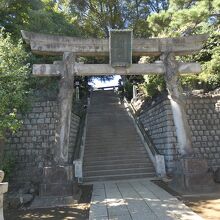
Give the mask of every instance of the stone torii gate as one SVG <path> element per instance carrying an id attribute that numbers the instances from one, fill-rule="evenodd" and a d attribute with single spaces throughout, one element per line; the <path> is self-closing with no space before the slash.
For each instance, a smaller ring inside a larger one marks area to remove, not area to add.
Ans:
<path id="1" fill-rule="evenodd" d="M 182 96 L 181 88 L 179 84 L 179 75 L 186 73 L 198 73 L 202 71 L 199 63 L 184 63 L 175 61 L 175 56 L 187 55 L 197 52 L 201 49 L 203 44 L 207 39 L 207 35 L 201 35 L 173 38 L 132 39 L 132 32 L 127 30 L 112 30 L 110 33 L 110 39 L 87 39 L 50 35 L 40 34 L 31 32 L 21 31 L 23 38 L 30 46 L 33 53 L 51 55 L 63 55 L 63 60 L 55 62 L 52 64 L 33 64 L 33 75 L 41 77 L 50 76 L 60 77 L 59 93 L 60 107 L 60 121 L 58 133 L 58 145 L 56 151 L 56 155 L 55 159 L 58 164 L 67 164 L 68 158 L 68 152 L 72 99 L 74 87 L 73 86 L 74 76 L 120 75 L 164 74 L 173 112 L 174 120 L 176 129 L 180 155 L 187 157 L 192 154 L 192 141 L 189 127 L 186 116 L 184 100 Z M 83 64 L 75 62 L 76 56 L 108 56 L 110 53 L 110 64 Z M 159 55 L 161 59 L 161 63 L 145 64 L 132 64 L 132 56 L 154 56 Z M 130 48 L 130 55 L 128 49 L 127 53 L 125 48 Z M 125 37 L 121 36 L 125 33 Z"/>

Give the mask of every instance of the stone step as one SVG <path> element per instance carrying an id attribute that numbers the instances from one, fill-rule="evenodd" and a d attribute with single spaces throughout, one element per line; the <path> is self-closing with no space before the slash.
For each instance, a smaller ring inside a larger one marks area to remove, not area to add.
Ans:
<path id="1" fill-rule="evenodd" d="M 87 142 L 92 141 L 90 142 L 95 141 L 109 142 L 114 141 L 128 141 L 126 142 L 135 141 L 140 141 L 140 138 L 137 136 L 129 135 L 128 133 L 129 137 L 128 138 L 124 137 L 121 136 L 116 134 L 108 135 L 104 134 L 106 135 L 100 135 L 96 134 L 92 137 L 90 136 L 86 136 Z"/>
<path id="2" fill-rule="evenodd" d="M 133 129 L 132 123 L 133 122 L 129 121 L 125 123 L 124 122 L 125 119 L 121 120 L 119 120 L 115 118 L 111 119 L 104 118 L 100 119 L 102 118 L 98 119 L 94 119 L 94 121 L 93 122 L 87 121 L 87 124 L 89 128 L 93 129 L 97 129 L 98 132 L 103 132 L 102 127 L 108 128 L 111 129 L 112 127 L 111 128 L 112 123 L 111 120 L 118 120 L 119 123 L 114 126 L 118 129 L 122 128 L 121 129 L 129 132 L 129 131 L 131 128 L 133 132 L 134 127 Z M 129 126 L 127 127 L 122 127 L 124 126 Z M 107 123 L 109 124 L 106 124 Z"/>
<path id="3" fill-rule="evenodd" d="M 100 123 L 101 124 L 102 124 L 102 120 L 106 120 L 110 122 L 112 124 L 111 118 L 112 120 L 113 116 L 116 120 L 117 118 L 119 122 L 120 121 L 124 124 L 131 124 L 131 120 L 128 119 L 131 119 L 127 117 L 127 113 L 126 112 L 116 113 L 112 114 L 112 113 L 101 112 L 103 113 L 99 113 L 97 114 L 102 114 L 102 116 L 97 115 L 89 113 L 88 119 L 88 123 L 92 122 L 95 123 L 96 121 Z M 111 110 L 117 112 L 117 109 L 113 110 Z M 105 125 L 108 126 L 108 125 L 109 124 Z"/>
<path id="4" fill-rule="evenodd" d="M 142 144 L 141 140 L 139 138 L 139 141 L 136 137 L 136 139 L 122 139 L 118 138 L 112 139 L 114 138 L 110 139 L 105 139 L 107 138 L 103 139 L 105 138 L 101 139 L 98 138 L 94 139 L 88 139 L 86 140 L 86 144 L 91 145 L 96 144 L 94 145 L 100 144 L 98 145 L 105 144 L 103 145 L 114 143 L 114 144 L 118 144 L 126 146 L 125 144 Z"/>
<path id="5" fill-rule="evenodd" d="M 129 160 L 126 158 L 118 158 L 120 159 L 116 158 L 118 159 L 106 160 L 90 160 L 84 159 L 84 167 L 89 166 L 106 165 L 114 164 L 116 165 L 125 164 L 129 162 L 132 163 L 140 162 L 145 163 L 151 163 L 150 159 L 148 158 L 130 158 Z"/>
<path id="6" fill-rule="evenodd" d="M 93 144 L 86 143 L 85 150 L 85 151 L 88 150 L 102 150 L 102 149 L 115 151 L 119 150 L 124 151 L 122 150 L 126 151 L 133 150 L 143 149 L 143 145 L 142 145 L 139 143 L 130 143 L 125 145 L 122 143 L 98 143 L 93 145 Z"/>
<path id="7" fill-rule="evenodd" d="M 85 157 L 98 157 L 107 155 L 110 156 L 117 156 L 122 154 L 129 155 L 142 154 L 146 154 L 146 150 L 144 149 L 134 149 L 127 151 L 121 150 L 113 151 L 110 149 L 106 149 L 106 150 L 101 152 L 99 151 L 85 151 L 84 156 Z"/>
<path id="8" fill-rule="evenodd" d="M 140 138 L 136 137 L 138 136 L 134 137 L 130 137 L 128 138 L 116 136 L 115 137 L 113 136 L 98 136 L 94 137 L 89 137 L 87 138 L 87 142 L 92 142 L 101 141 L 103 143 L 122 141 L 123 142 L 128 143 L 133 141 L 141 143 L 140 142 Z"/>
<path id="9" fill-rule="evenodd" d="M 108 152 L 110 151 L 115 152 L 119 152 L 124 153 L 124 152 L 141 150 L 146 149 L 140 144 L 135 144 L 132 143 L 128 145 L 123 146 L 125 145 L 121 144 L 112 144 L 94 145 L 87 145 L 86 143 L 85 149 L 85 153 L 86 151 L 91 152 L 102 152 L 100 151 Z"/>
<path id="10" fill-rule="evenodd" d="M 130 174 L 147 173 L 151 173 L 155 171 L 152 167 L 146 168 L 146 167 L 144 168 L 131 168 L 121 169 L 121 168 L 110 170 L 100 170 L 88 171 L 84 171 L 83 173 L 84 177 L 93 176 L 111 175 L 117 175 Z"/>
<path id="11" fill-rule="evenodd" d="M 126 119 L 127 113 L 121 109 L 114 108 L 110 109 L 110 108 L 105 111 L 104 108 L 100 113 L 100 111 L 93 109 L 93 111 L 88 111 L 89 115 L 88 119 L 94 120 L 92 119 L 97 118 L 107 118 L 107 116 L 111 116 L 111 117 L 115 116 L 116 117 L 121 117 L 118 119 Z M 114 114 L 111 113 L 114 112 Z"/>
<path id="12" fill-rule="evenodd" d="M 102 165 L 104 164 L 98 165 L 87 165 L 85 166 L 84 164 L 83 168 L 85 171 L 102 170 L 108 170 L 117 169 L 120 165 L 120 168 L 124 169 L 125 168 L 139 168 L 152 167 L 152 163 L 148 162 L 140 162 L 132 163 L 126 162 L 128 163 L 117 164 L 113 163 L 115 164 Z"/>
<path id="13" fill-rule="evenodd" d="M 119 132 L 115 133 L 116 132 L 112 133 L 106 133 L 108 132 L 99 133 L 93 132 L 95 133 L 88 134 L 85 136 L 89 139 L 93 138 L 97 139 L 98 137 L 99 139 L 106 138 L 104 139 L 109 138 L 115 138 L 128 139 L 132 139 L 136 138 L 139 139 L 139 137 L 137 133 L 130 133 L 126 134 L 129 136 L 125 137 L 122 137 L 125 135 L 122 133 L 117 133 Z"/>
<path id="14" fill-rule="evenodd" d="M 143 146 L 135 144 L 136 143 L 131 143 L 130 145 L 126 145 L 120 144 L 120 145 L 112 143 L 111 144 L 105 145 L 106 144 L 96 145 L 86 145 L 85 148 L 85 153 L 86 151 L 91 152 L 103 152 L 101 151 L 108 152 L 118 152 L 123 153 L 131 151 L 136 151 L 146 149 Z"/>
<path id="15" fill-rule="evenodd" d="M 134 131 L 134 127 L 132 125 L 132 121 L 127 121 L 125 124 L 124 120 L 126 119 L 120 120 L 116 119 L 118 118 L 108 119 L 110 118 L 106 119 L 102 118 L 104 119 L 95 119 L 94 122 L 91 122 L 87 121 L 87 124 L 89 128 L 93 129 L 97 129 L 98 132 L 103 132 L 102 127 L 105 126 L 103 127 L 111 129 L 113 125 L 116 127 L 114 128 L 120 129 L 122 129 L 117 131 L 121 132 L 119 131 L 124 130 L 129 132 L 131 128 L 133 132 Z M 111 120 L 116 120 L 118 121 L 117 124 L 113 124 L 112 124 Z M 122 126 L 126 126 L 125 125 L 129 127 L 124 127 Z M 106 124 L 107 123 L 109 124 Z"/>
<path id="16" fill-rule="evenodd" d="M 132 141 L 131 143 L 131 141 L 125 145 L 123 144 L 125 143 L 118 143 L 120 142 L 114 143 L 110 143 L 112 142 L 106 143 L 108 142 L 104 143 L 100 143 L 100 142 L 93 145 L 94 144 L 89 144 L 87 141 L 85 144 L 85 150 L 90 149 L 103 149 L 103 147 L 106 149 L 112 149 L 113 151 L 116 150 L 121 149 L 119 148 L 126 150 L 126 149 L 130 150 L 135 149 L 140 149 L 144 148 L 142 143 L 138 142 L 134 142 Z M 113 144 L 115 145 L 112 145 Z"/>
<path id="17" fill-rule="evenodd" d="M 155 177 L 155 173 L 154 172 L 152 173 L 142 173 L 134 174 L 112 175 L 95 176 L 85 177 L 83 178 L 83 182 L 91 182 L 100 181 L 117 180 L 124 180 L 129 179 L 127 180 L 132 179 L 151 178 Z"/>
<path id="18" fill-rule="evenodd" d="M 104 117 L 98 117 L 93 115 L 92 118 L 88 118 L 87 122 L 88 126 L 94 127 L 100 130 L 101 130 L 101 126 L 110 127 L 114 124 L 116 127 L 120 128 L 120 124 L 121 122 L 123 126 L 124 125 L 128 125 L 130 129 L 131 127 L 133 130 L 132 121 L 126 114 L 128 113 L 124 113 L 123 112 L 124 116 L 118 115 L 116 115 L 112 116 L 111 114 L 107 115 Z M 125 127 L 121 127 L 123 129 L 127 130 L 129 129 Z M 115 122 L 111 120 L 117 120 L 117 123 L 113 123 Z M 110 122 L 107 124 L 105 124 L 105 122 Z M 90 116 L 89 116 L 87 117 L 92 117 Z M 115 111 L 117 111 L 116 109 Z M 119 121 L 120 123 L 118 123 Z"/>
<path id="19" fill-rule="evenodd" d="M 100 132 L 95 130 L 95 127 L 93 130 L 93 127 L 89 133 L 87 132 L 86 136 L 89 138 L 95 138 L 100 137 L 101 140 L 101 138 L 112 137 L 119 137 L 123 139 L 126 139 L 139 138 L 139 135 L 135 132 L 137 131 L 130 131 L 132 130 L 128 131 L 124 130 L 118 131 L 116 131 L 120 129 L 118 128 L 111 129 L 105 128 L 101 128 L 105 130 L 106 131 L 100 131 Z"/>
<path id="20" fill-rule="evenodd" d="M 147 158 L 147 154 L 146 153 L 144 154 L 139 154 L 123 155 L 116 155 L 110 156 L 112 155 L 98 156 L 96 157 L 92 156 L 88 156 L 83 159 L 87 160 L 98 160 L 96 161 L 100 160 L 98 161 L 107 160 L 122 159 L 128 159 L 126 160 L 135 159 L 145 159 Z"/>
<path id="21" fill-rule="evenodd" d="M 123 146 L 119 146 L 116 148 L 115 149 L 113 145 L 111 149 L 111 146 L 102 146 L 98 148 L 91 146 L 92 147 L 87 147 L 86 151 L 85 149 L 85 154 L 104 154 L 111 153 L 115 154 L 113 153 L 120 155 L 138 152 L 143 153 L 147 152 L 146 151 L 145 149 L 139 146 L 135 146 L 133 147 L 127 148 Z"/>
<path id="22" fill-rule="evenodd" d="M 148 159 L 149 159 L 150 162 L 150 159 L 146 156 L 148 155 L 139 156 L 141 155 L 130 155 L 126 156 L 109 156 L 93 157 L 85 157 L 84 160 L 86 161 L 90 161 L 90 162 L 84 164 L 90 164 L 91 161 L 106 161 L 107 164 L 108 161 L 112 161 L 114 164 L 114 161 L 123 160 L 123 161 L 128 160 L 126 161 L 130 160 L 139 159 L 141 162 Z M 117 163 L 120 164 L 120 163 L 121 162 Z"/>
<path id="23" fill-rule="evenodd" d="M 141 140 L 138 140 L 134 141 L 136 140 L 131 141 L 127 140 L 117 140 L 119 141 L 113 140 L 100 140 L 96 139 L 98 140 L 86 140 L 86 145 L 89 146 L 93 146 L 97 147 L 100 146 L 104 146 L 108 145 L 117 146 L 117 145 L 122 146 L 122 145 L 126 147 L 128 145 L 133 145 L 138 144 L 138 145 L 142 144 Z M 113 147 L 116 149 L 117 149 L 117 147 Z"/>
<path id="24" fill-rule="evenodd" d="M 88 146 L 94 146 L 94 147 L 102 145 L 107 146 L 112 146 L 111 144 L 113 143 L 115 147 L 113 148 L 117 149 L 118 146 L 128 147 L 131 146 L 143 146 L 142 141 L 140 140 L 127 140 L 129 141 L 123 140 L 119 140 L 115 139 L 117 140 L 86 140 L 85 145 Z"/>
<path id="25" fill-rule="evenodd" d="M 119 99 L 115 93 L 106 91 L 101 91 L 92 93 L 91 98 L 91 104 L 88 111 L 88 115 L 86 139 L 83 168 L 83 172 L 85 176 L 84 181 L 114 180 L 136 178 L 143 178 L 155 176 L 155 171 L 152 163 L 131 119 L 123 105 L 118 104 Z"/>
<path id="26" fill-rule="evenodd" d="M 118 148 L 111 148 L 111 146 L 102 146 L 98 148 L 93 147 L 91 146 L 92 147 L 87 147 L 87 149 L 86 149 L 84 154 L 97 154 L 110 153 L 114 153 L 112 154 L 116 153 L 118 155 L 122 155 L 128 153 L 129 155 L 129 152 L 141 152 L 141 155 L 144 151 L 146 154 L 146 150 L 138 146 L 139 147 L 134 147 L 126 148 L 122 146 L 118 146 Z"/>

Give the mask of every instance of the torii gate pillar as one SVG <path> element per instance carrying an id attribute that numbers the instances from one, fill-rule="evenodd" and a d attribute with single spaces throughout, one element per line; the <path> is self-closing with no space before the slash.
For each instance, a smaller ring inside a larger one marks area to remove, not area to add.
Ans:
<path id="1" fill-rule="evenodd" d="M 175 125 L 177 138 L 178 148 L 180 156 L 176 162 L 174 173 L 174 177 L 170 185 L 180 191 L 182 190 L 193 191 L 210 190 L 214 184 L 212 177 L 210 173 L 208 173 L 208 165 L 206 160 L 199 158 L 195 157 L 193 153 L 191 131 L 187 120 L 185 100 L 183 96 L 183 92 L 180 84 L 180 80 L 178 71 L 179 65 L 175 58 L 174 54 L 168 51 L 161 54 L 161 60 L 163 61 L 165 69 L 165 79 L 168 92 L 168 97 L 170 101 L 172 110 L 174 123 Z"/>
<path id="2" fill-rule="evenodd" d="M 68 164 L 68 152 L 69 142 L 70 128 L 72 107 L 72 103 L 74 88 L 74 72 L 75 56 L 73 52 L 64 52 L 63 57 L 63 61 L 59 62 L 63 67 L 60 73 L 61 78 L 59 82 L 59 94 L 58 98 L 59 102 L 59 110 L 60 118 L 58 122 L 58 127 L 56 133 L 56 139 L 55 154 L 54 158 L 55 162 L 55 165 L 50 167 L 44 167 L 43 172 L 43 182 L 40 186 L 40 195 L 43 196 L 73 196 L 73 195 L 77 197 L 80 194 L 77 194 L 78 190 L 79 190 L 77 186 L 74 182 L 73 166 Z"/>
<path id="3" fill-rule="evenodd" d="M 182 156 L 186 155 L 190 155 L 193 153 L 192 144 L 192 139 L 190 131 L 190 128 L 187 119 L 185 108 L 185 103 L 184 98 L 182 93 L 182 89 L 179 81 L 180 81 L 178 70 L 178 66 L 179 66 L 178 62 L 175 59 L 175 55 L 170 52 L 166 52 L 161 55 L 161 58 L 164 64 L 165 70 L 165 79 L 168 92 L 169 93 L 168 98 L 170 99 L 174 122 L 176 128 L 176 132 L 178 141 L 179 148 L 179 152 Z"/>
<path id="4" fill-rule="evenodd" d="M 57 148 L 55 152 L 55 161 L 60 165 L 64 164 L 63 165 L 67 164 L 68 160 L 68 153 L 69 139 L 70 129 L 71 115 L 72 103 L 74 87 L 74 71 L 75 55 L 71 52 L 64 52 L 63 57 L 63 70 L 61 74 L 61 78 L 59 84 L 59 94 L 58 98 L 59 102 L 59 107 L 60 119 L 57 133 L 56 137 L 57 141 Z"/>

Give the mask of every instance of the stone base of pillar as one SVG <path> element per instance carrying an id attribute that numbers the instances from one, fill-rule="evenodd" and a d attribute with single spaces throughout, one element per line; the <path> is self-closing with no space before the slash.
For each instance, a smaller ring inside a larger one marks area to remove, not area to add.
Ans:
<path id="1" fill-rule="evenodd" d="M 79 189 L 76 183 L 74 183 L 73 170 L 73 166 L 69 165 L 65 166 L 60 166 L 44 167 L 43 172 L 43 181 L 41 185 L 40 183 L 40 196 L 58 196 L 62 197 L 69 196 L 73 196 L 79 193 Z"/>
<path id="2" fill-rule="evenodd" d="M 3 211 L 3 194 L 7 192 L 8 190 L 8 183 L 6 182 L 2 183 L 0 183 L 0 220 L 4 220 Z"/>
<path id="3" fill-rule="evenodd" d="M 213 178 L 212 173 L 208 172 L 208 166 L 206 160 L 192 157 L 187 157 L 179 159 L 180 160 L 176 162 L 176 169 L 174 173 L 173 179 L 170 183 L 170 186 L 174 189 L 180 192 L 186 191 L 191 192 L 199 192 L 203 191 L 208 192 L 213 191 L 215 187 L 215 184 Z"/>

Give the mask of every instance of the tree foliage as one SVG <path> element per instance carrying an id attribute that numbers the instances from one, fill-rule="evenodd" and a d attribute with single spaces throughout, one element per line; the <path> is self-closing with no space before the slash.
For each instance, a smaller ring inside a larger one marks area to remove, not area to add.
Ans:
<path id="1" fill-rule="evenodd" d="M 201 34 L 205 33 L 209 34 L 209 38 L 204 47 L 197 55 L 183 57 L 179 57 L 179 60 L 191 62 L 200 62 L 202 65 L 202 73 L 197 75 L 182 76 L 181 79 L 182 84 L 185 89 L 202 89 L 209 90 L 214 89 L 220 86 L 219 60 L 220 56 L 219 48 L 220 42 L 220 34 L 219 30 L 220 24 L 219 18 L 220 14 L 220 2 L 215 0 L 214 1 L 204 0 L 199 1 L 189 0 L 184 1 L 180 0 L 173 0 L 169 2 L 169 6 L 167 10 L 162 10 L 158 13 L 154 13 L 149 16 L 147 20 L 153 37 L 167 37 L 186 36 L 196 34 Z M 153 93 L 159 92 L 154 82 L 158 80 L 158 87 L 160 84 L 160 77 L 156 80 L 153 76 L 151 81 L 148 76 L 145 84 L 146 90 L 151 89 Z"/>
<path id="2" fill-rule="evenodd" d="M 207 59 L 207 62 L 203 62 L 203 66 L 202 64 L 203 70 L 201 74 L 200 74 L 198 78 L 202 81 L 206 83 L 208 87 L 208 89 L 213 89 L 219 86 L 220 86 L 220 34 L 219 32 L 215 32 L 210 36 L 209 40 L 206 45 L 208 45 L 207 46 L 206 50 L 210 57 L 210 59 Z"/>
<path id="3" fill-rule="evenodd" d="M 18 111 L 22 111 L 26 105 L 26 98 L 28 94 L 27 84 L 28 80 L 28 74 L 30 71 L 29 66 L 26 62 L 28 57 L 28 55 L 24 50 L 22 46 L 22 42 L 18 41 L 17 43 L 13 42 L 10 34 L 5 34 L 1 30 L 0 37 L 0 98 L 1 102 L 0 109 L 0 136 L 3 136 L 5 131 L 9 129 L 9 130 L 14 131 L 19 127 L 20 123 L 16 116 Z"/>
<path id="4" fill-rule="evenodd" d="M 6 31 L 12 33 L 13 37 L 20 38 L 20 30 L 24 29 L 27 30 L 43 33 L 57 34 L 61 34 L 71 36 L 80 36 L 80 30 L 77 25 L 76 18 L 73 14 L 69 14 L 67 10 L 65 10 L 65 5 L 59 1 L 47 0 L 31 0 L 33 1 L 25 0 L 0 0 L 0 26 L 5 28 Z"/>
<path id="5" fill-rule="evenodd" d="M 146 75 L 144 76 L 145 82 L 139 86 L 142 91 L 146 94 L 146 96 L 153 98 L 160 94 L 161 92 L 165 91 L 166 87 L 165 81 L 163 77 L 164 76 L 150 75 Z"/>
<path id="6" fill-rule="evenodd" d="M 167 10 L 163 10 L 158 13 L 154 13 L 148 17 L 149 27 L 151 28 L 151 32 L 153 36 L 160 36 L 160 37 L 164 36 L 168 37 L 169 36 L 173 37 L 178 36 L 188 35 L 205 33 L 211 25 L 217 25 L 218 21 L 218 16 L 215 12 L 220 10 L 220 5 L 217 1 L 201 0 L 202 1 L 188 0 L 184 1 L 180 0 L 171 0 L 169 6 Z"/>
<path id="7" fill-rule="evenodd" d="M 28 0 L 0 0 L 0 27 L 4 27 L 6 31 L 12 34 L 12 37 L 16 37 L 20 36 L 20 30 L 25 24 L 29 22 L 28 11 L 32 8 L 36 8 L 38 5 L 39 1 L 37 0 L 30 1 Z"/>
<path id="8" fill-rule="evenodd" d="M 71 36 L 80 36 L 81 32 L 77 25 L 76 20 L 76 16 L 71 16 L 63 9 L 59 7 L 63 7 L 58 3 L 60 2 L 44 0 L 42 1 L 41 2 L 40 7 L 36 9 L 29 9 L 28 14 L 29 18 L 29 22 L 25 25 L 25 29 L 37 32 L 52 34 L 57 34 Z"/>
<path id="9" fill-rule="evenodd" d="M 147 18 L 152 12 L 157 12 L 168 7 L 168 4 L 166 0 L 110 0 L 89 0 L 91 1 L 83 0 L 79 1 L 75 0 L 70 0 L 69 5 L 71 12 L 78 14 L 78 20 L 86 35 L 103 37 L 107 37 L 109 29 L 115 29 L 132 28 L 135 36 L 139 37 L 150 36 L 150 33 L 148 29 Z"/>

